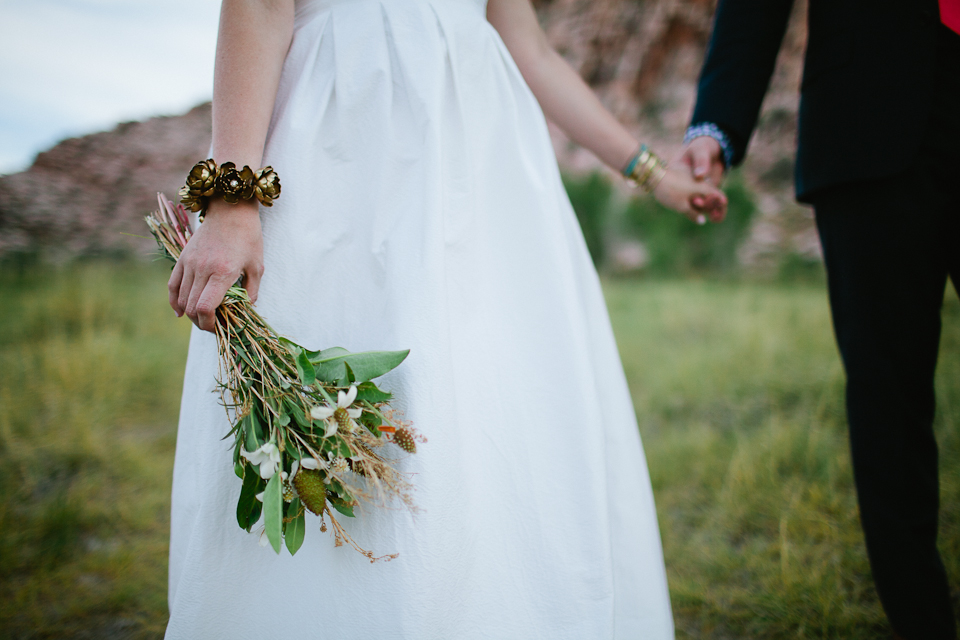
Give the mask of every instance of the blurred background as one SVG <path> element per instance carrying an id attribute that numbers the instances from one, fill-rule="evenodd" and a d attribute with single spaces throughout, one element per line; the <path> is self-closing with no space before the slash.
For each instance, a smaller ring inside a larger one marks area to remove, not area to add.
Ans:
<path id="1" fill-rule="evenodd" d="M 212 68 L 219 3 L 213 0 L 33 0 L 28 3 L 0 0 L 0 478 L 0 638 L 159 638 L 166 622 L 166 563 L 171 472 L 189 323 L 175 318 L 166 303 L 167 265 L 156 260 L 142 220 L 158 189 L 172 195 L 209 145 Z M 843 411 L 843 377 L 833 340 L 812 210 L 795 204 L 792 194 L 798 91 L 805 40 L 806 1 L 798 0 L 747 160 L 724 184 L 732 205 L 726 223 L 698 227 L 639 195 L 554 128 L 551 132 L 569 193 L 603 282 L 654 484 L 679 638 L 889 638 L 865 557 L 852 484 Z M 539 0 L 534 4 L 550 40 L 619 118 L 667 159 L 676 153 L 691 112 L 716 0 Z M 941 451 L 941 547 L 954 586 L 960 582 L 960 307 L 952 288 L 945 299 L 936 425 Z"/>

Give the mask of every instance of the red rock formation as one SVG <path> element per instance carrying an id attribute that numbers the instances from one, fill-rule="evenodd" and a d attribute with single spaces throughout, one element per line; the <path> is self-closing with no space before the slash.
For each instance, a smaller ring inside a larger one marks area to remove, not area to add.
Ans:
<path id="1" fill-rule="evenodd" d="M 124 122 L 111 131 L 66 140 L 39 155 L 26 171 L 0 178 L 0 254 L 18 250 L 41 250 L 54 259 L 93 254 L 129 252 L 145 255 L 156 247 L 152 238 L 139 238 L 123 234 L 148 235 L 142 217 L 156 206 L 155 193 L 160 190 L 173 197 L 191 166 L 208 153 L 211 132 L 209 104 L 204 104 L 181 116 L 152 118 L 143 122 Z"/>
<path id="2" fill-rule="evenodd" d="M 550 41 L 595 89 L 603 101 L 637 136 L 669 158 L 677 152 L 694 105 L 698 75 L 709 38 L 716 0 L 540 0 L 537 4 L 539 16 Z M 757 194 L 761 214 L 740 256 L 746 264 L 759 267 L 773 266 L 782 254 L 792 252 L 815 258 L 819 251 L 810 211 L 795 204 L 792 193 L 798 99 L 806 37 L 806 0 L 797 1 L 743 171 L 747 181 Z M 577 172 L 602 168 L 592 155 L 569 141 L 559 130 L 550 129 L 562 167 Z"/>

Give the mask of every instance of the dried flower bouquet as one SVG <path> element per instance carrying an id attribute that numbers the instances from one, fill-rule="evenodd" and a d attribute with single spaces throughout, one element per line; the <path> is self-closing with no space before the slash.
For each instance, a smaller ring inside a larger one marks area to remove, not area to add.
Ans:
<path id="1" fill-rule="evenodd" d="M 249 532 L 263 517 L 262 545 L 269 543 L 278 554 L 283 543 L 293 555 L 304 542 L 307 510 L 321 518 L 321 531 L 326 531 L 326 518 L 330 519 L 336 546 L 348 543 L 372 561 L 380 559 L 357 545 L 336 519 L 332 510 L 353 518 L 360 499 L 383 506 L 396 499 L 413 510 L 412 486 L 406 476 L 394 468 L 395 460 L 384 452 L 388 442 L 411 454 L 424 439 L 389 406 L 392 395 L 378 388 L 373 380 L 399 366 L 409 351 L 352 353 L 337 347 L 313 352 L 278 335 L 254 309 L 243 287 L 231 286 L 216 313 L 216 329 L 221 369 L 219 383 L 221 398 L 233 425 L 225 438 L 234 437 L 234 470 L 242 482 L 237 508 L 238 525 Z M 175 262 L 191 236 L 186 210 L 158 194 L 159 210 L 145 218 L 164 255 Z"/>

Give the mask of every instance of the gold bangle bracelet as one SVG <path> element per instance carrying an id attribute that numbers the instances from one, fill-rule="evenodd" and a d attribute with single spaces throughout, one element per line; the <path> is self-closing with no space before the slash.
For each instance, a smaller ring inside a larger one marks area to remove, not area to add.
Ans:
<path id="1" fill-rule="evenodd" d="M 627 179 L 634 187 L 639 187 L 649 194 L 653 191 L 662 179 L 666 171 L 666 164 L 653 152 L 643 145 L 628 165 L 629 173 L 624 172 Z"/>

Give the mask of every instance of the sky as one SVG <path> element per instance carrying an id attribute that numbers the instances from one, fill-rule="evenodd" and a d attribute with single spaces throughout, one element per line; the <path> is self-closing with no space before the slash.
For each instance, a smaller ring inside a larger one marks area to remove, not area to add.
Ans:
<path id="1" fill-rule="evenodd" d="M 26 169 L 36 154 L 65 138 L 109 129 L 119 122 L 180 113 L 211 98 L 219 0 L 0 0 L 0 175 Z"/>

